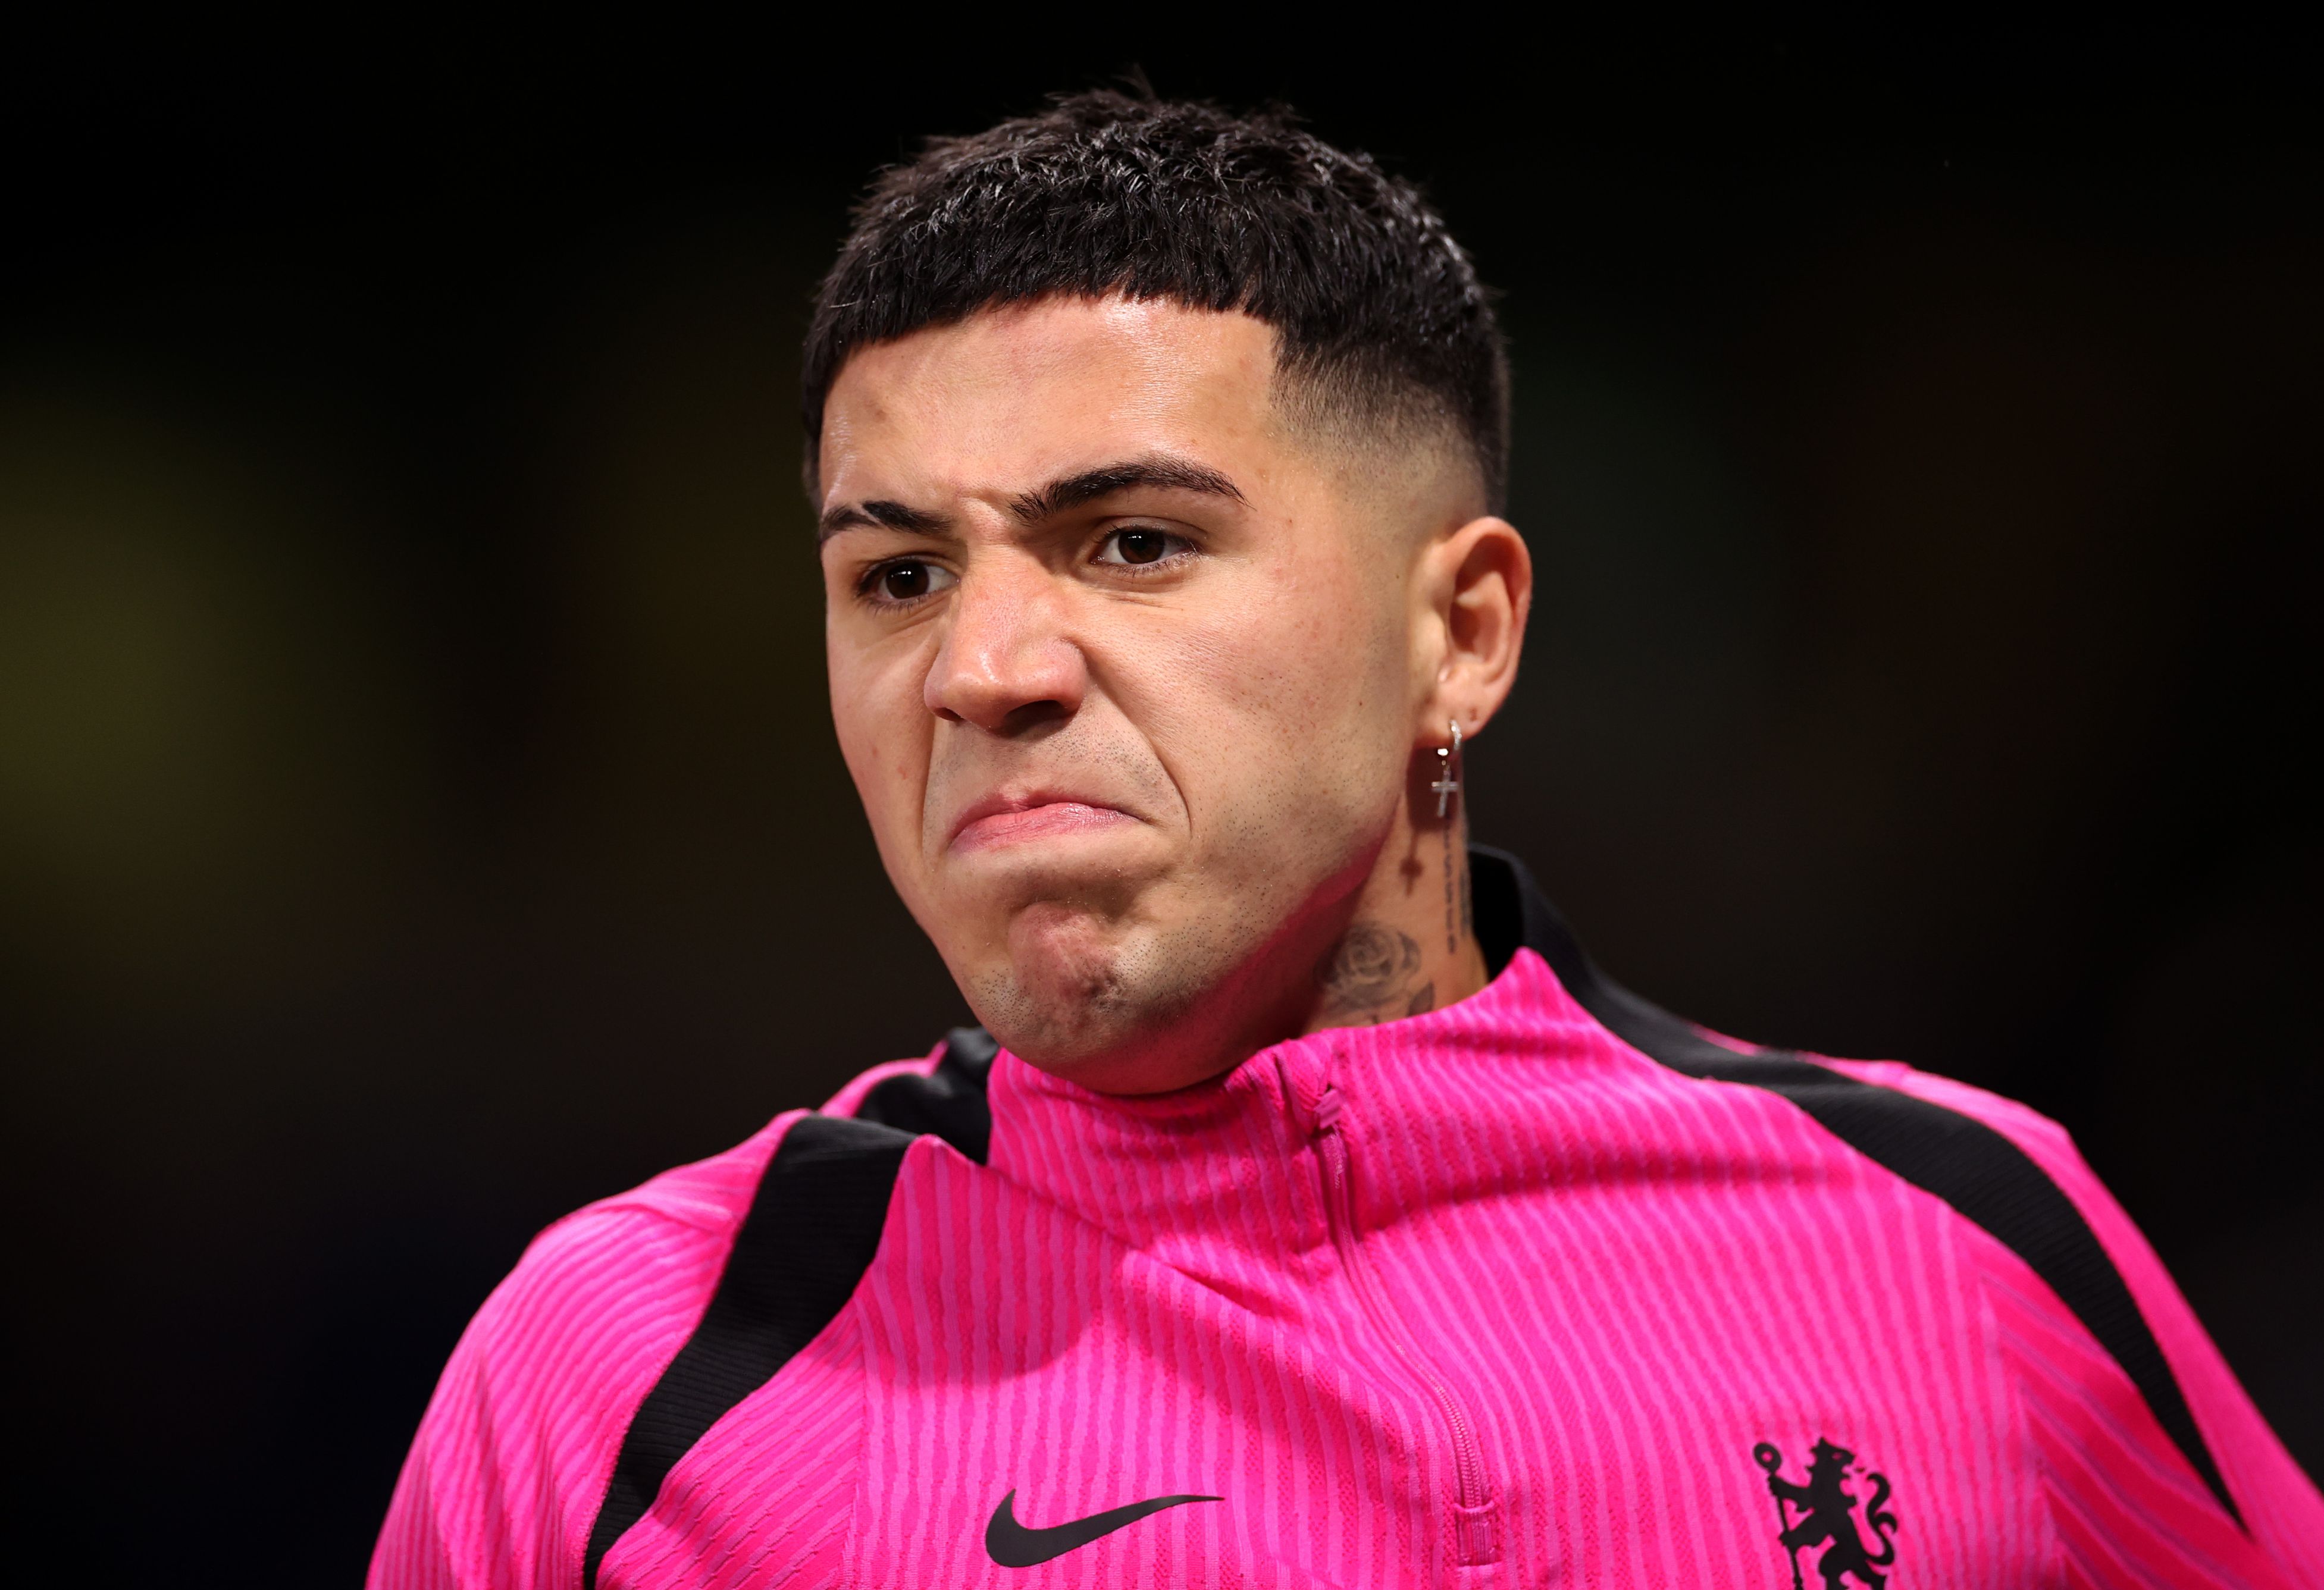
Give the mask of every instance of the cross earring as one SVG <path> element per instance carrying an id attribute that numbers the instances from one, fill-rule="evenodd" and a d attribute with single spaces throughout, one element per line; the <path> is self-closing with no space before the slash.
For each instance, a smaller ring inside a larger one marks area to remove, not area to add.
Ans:
<path id="1" fill-rule="evenodd" d="M 1447 815 L 1451 798 L 1462 786 L 1456 776 L 1462 737 L 1458 720 L 1448 720 L 1451 735 L 1451 746 L 1437 748 L 1435 753 L 1440 759 L 1439 778 L 1428 787 L 1437 795 L 1437 815 L 1440 820 Z"/>

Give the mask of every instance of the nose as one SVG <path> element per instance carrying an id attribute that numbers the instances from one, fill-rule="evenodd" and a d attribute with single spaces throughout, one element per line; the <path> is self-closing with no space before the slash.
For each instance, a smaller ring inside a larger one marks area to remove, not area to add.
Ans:
<path id="1" fill-rule="evenodd" d="M 965 722 L 996 734 L 1018 734 L 1042 723 L 1071 717 L 1081 705 L 1087 681 L 1086 663 L 1079 647 L 1066 633 L 1062 607 L 1051 576 L 1035 559 L 1003 555 L 964 574 L 945 617 L 945 632 L 924 683 L 925 703 L 939 719 Z"/>

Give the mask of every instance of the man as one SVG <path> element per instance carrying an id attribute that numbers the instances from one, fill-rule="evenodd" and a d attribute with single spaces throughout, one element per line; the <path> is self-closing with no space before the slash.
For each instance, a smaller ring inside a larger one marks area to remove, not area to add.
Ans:
<path id="1" fill-rule="evenodd" d="M 1505 365 L 1492 313 L 1466 258 L 1413 189 L 1277 119 L 1093 94 L 929 152 L 880 179 L 822 292 L 806 356 L 807 485 L 819 514 L 834 721 L 890 876 L 984 1025 L 546 1232 L 477 1317 L 447 1371 L 407 1465 L 372 1569 L 374 1585 L 2275 1585 L 2324 1583 L 2324 1503 L 2258 1418 L 2151 1253 L 2053 1125 L 2008 1102 L 1904 1068 L 1779 1053 L 1703 1034 L 1598 975 L 1513 859 L 1466 849 L 1461 747 L 1489 726 L 1515 680 L 1533 577 L 1525 542 L 1498 514 L 1506 467 Z"/>

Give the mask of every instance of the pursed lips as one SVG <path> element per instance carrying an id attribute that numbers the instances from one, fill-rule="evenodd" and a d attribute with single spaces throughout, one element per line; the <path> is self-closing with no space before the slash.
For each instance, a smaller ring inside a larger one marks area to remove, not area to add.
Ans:
<path id="1" fill-rule="evenodd" d="M 949 843 L 954 852 L 969 851 L 1102 828 L 1137 821 L 1130 813 L 1088 796 L 1058 790 L 991 795 L 971 804 L 954 822 Z"/>

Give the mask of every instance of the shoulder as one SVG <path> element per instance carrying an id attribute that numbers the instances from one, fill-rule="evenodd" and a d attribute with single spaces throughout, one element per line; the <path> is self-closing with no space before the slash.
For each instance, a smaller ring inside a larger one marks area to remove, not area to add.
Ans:
<path id="1" fill-rule="evenodd" d="M 1694 1029 L 1682 1036 L 1634 1023 L 1659 1061 L 1697 1078 L 1757 1087 L 1790 1101 L 1850 1149 L 1945 1204 L 1987 1238 L 1974 1270 L 2000 1316 L 1999 1340 L 2040 1437 L 2074 1431 L 2044 1448 L 2058 1475 L 2077 1475 L 2073 1505 L 2145 1530 L 2168 1497 L 2171 1515 L 2148 1556 L 2176 1563 L 2172 1539 L 2196 1539 L 2223 1561 L 2247 1555 L 2253 1537 L 2280 1551 L 2315 1519 L 2315 1496 L 2249 1403 L 2151 1246 L 2081 1155 L 2065 1127 L 2028 1107 L 1985 1089 L 1894 1062 L 1861 1062 L 1758 1048 Z"/>
<path id="2" fill-rule="evenodd" d="M 582 1208 L 543 1230 L 474 1317 L 441 1376 L 401 1475 L 374 1566 L 374 1582 L 402 1582 L 423 1562 L 435 1578 L 461 1585 L 572 1582 L 620 1462 L 667 1466 L 638 1454 L 640 1424 L 683 1445 L 687 1433 L 659 1427 L 696 1410 L 685 1371 L 707 1330 L 723 1348 L 715 1380 L 730 1377 L 736 1348 L 763 1379 L 841 1310 L 871 1260 L 901 1159 L 917 1135 L 935 1133 L 980 1160 L 990 1131 L 982 1087 L 991 1045 L 980 1033 L 960 1032 L 923 1058 L 877 1066 L 856 1078 L 820 1111 L 789 1110 L 732 1148 Z"/>
<path id="3" fill-rule="evenodd" d="M 657 1372 L 714 1300 L 724 1273 L 811 1215 L 827 1219 L 853 1214 L 847 1223 L 874 1236 L 898 1162 L 914 1136 L 939 1135 L 981 1160 L 989 1128 L 982 1084 L 991 1045 L 981 1034 L 964 1029 L 919 1059 L 885 1063 L 860 1074 L 821 1109 L 788 1111 L 734 1147 L 585 1207 L 544 1230 L 479 1312 L 459 1350 L 495 1365 L 566 1349 L 580 1353 L 573 1378 L 620 1382 Z"/>
<path id="4" fill-rule="evenodd" d="M 1893 1062 L 1854 1062 L 1811 1057 L 1838 1071 L 1980 1123 L 2012 1144 L 2056 1188 L 2095 1244 L 2075 1262 L 2073 1236 L 2057 1218 L 2035 1266 L 2138 1392 L 2135 1405 L 2106 1397 L 2107 1364 L 2079 1352 L 2063 1334 L 2038 1324 L 2042 1300 L 2006 1282 L 1997 1288 L 2024 1399 L 2038 1411 L 2036 1446 L 2053 1446 L 2070 1430 L 2070 1451 L 2051 1469 L 2084 1513 L 2110 1518 L 2109 1533 L 2116 1550 L 2145 1549 L 2152 1562 L 2183 1567 L 2173 1542 L 2199 1541 L 2213 1561 L 2239 1562 L 2255 1548 L 2268 1561 L 2307 1578 L 2324 1579 L 2324 1502 L 2259 1415 L 2148 1241 L 2081 1155 L 2065 1127 L 2026 1106 L 1960 1081 Z M 2237 1530 L 2187 1508 L 2185 1487 L 2153 1482 L 2166 1438 Z M 2107 1287 L 2090 1273 L 2102 1264 L 2118 1279 L 2119 1292 L 2109 1307 Z"/>
<path id="5" fill-rule="evenodd" d="M 1895 1062 L 1842 1061 L 1739 1043 L 1679 1019 L 1625 989 L 1595 967 L 1517 859 L 1479 848 L 1472 850 L 1479 937 L 1508 956 L 1518 943 L 1542 956 L 1565 991 L 1593 1020 L 1643 1056 L 1690 1079 L 1759 1090 L 1787 1101 L 1847 1148 L 1941 1201 L 1997 1245 L 1985 1252 L 2006 1258 L 2071 1319 L 2070 1332 L 2098 1353 L 2069 1354 L 2129 1394 L 2150 1441 L 2230 1520 L 2248 1520 L 2255 1535 L 2324 1582 L 2324 1561 L 2311 1542 L 2324 1539 L 2324 1504 L 2257 1415 L 2149 1245 L 2056 1122 L 2001 1096 Z"/>
<path id="6" fill-rule="evenodd" d="M 984 1083 L 995 1047 L 982 1033 L 964 1028 L 920 1060 L 876 1067 L 857 1078 L 817 1112 L 795 1119 L 761 1164 L 745 1213 L 733 1229 L 718 1274 L 683 1344 L 660 1358 L 660 1373 L 634 1407 L 586 1535 L 583 1583 L 591 1585 L 608 1552 L 648 1516 L 675 1466 L 730 1410 L 775 1378 L 839 1319 L 876 1255 L 904 1157 L 922 1136 L 936 1136 L 981 1162 L 991 1133 Z"/>
<path id="7" fill-rule="evenodd" d="M 770 1203 L 865 1180 L 862 1172 L 875 1162 L 893 1160 L 914 1135 L 936 1135 L 980 1162 L 990 1133 L 982 1082 L 994 1049 L 991 1040 L 976 1029 L 961 1029 L 922 1057 L 883 1063 L 859 1074 L 818 1110 L 790 1110 L 724 1153 L 663 1172 L 640 1186 L 587 1205 L 545 1229 L 479 1312 L 470 1332 L 475 1348 L 489 1354 L 506 1344 L 557 1335 L 560 1320 L 615 1311 L 618 1334 L 647 1343 L 667 1334 L 666 1323 L 646 1300 L 663 1299 L 685 1320 L 702 1312 L 737 1244 L 751 1242 Z M 886 1188 L 866 1184 L 884 1204 Z"/>
<path id="8" fill-rule="evenodd" d="M 666 1316 L 696 1312 L 715 1280 L 716 1270 L 746 1218 L 758 1183 L 779 1146 L 807 1112 L 791 1110 L 724 1153 L 665 1172 L 639 1186 L 589 1204 L 544 1228 L 480 1310 L 461 1348 L 491 1358 L 556 1343 L 618 1303 L 614 1337 L 647 1341 L 662 1333 Z M 609 1344 L 596 1341 L 593 1357 Z"/>
<path id="9" fill-rule="evenodd" d="M 577 1567 L 591 1500 L 603 1484 L 629 1416 L 692 1328 L 712 1291 L 764 1166 L 805 1111 L 785 1114 L 728 1152 L 663 1173 L 638 1187 L 585 1207 L 543 1230 L 474 1316 L 441 1375 L 406 1460 L 373 1562 L 373 1582 L 501 1586 L 569 1582 Z"/>
<path id="10" fill-rule="evenodd" d="M 2006 1352 L 2052 1473 L 2082 1512 L 2106 1517 L 2121 1542 L 2136 1536 L 2153 1562 L 2179 1563 L 2177 1541 L 2196 1540 L 2218 1561 L 2240 1560 L 2254 1549 L 2297 1561 L 2310 1554 L 2319 1516 L 2316 1494 L 2248 1401 L 2152 1246 L 2080 1153 L 2065 1127 L 2024 1104 L 1966 1083 L 1892 1062 L 1853 1062 L 1804 1054 L 1796 1058 L 1841 1080 L 1840 1092 L 1794 1083 L 1794 1098 L 1848 1142 L 1946 1201 L 2008 1252 L 2007 1260 L 1978 1267 L 2000 1317 Z"/>

